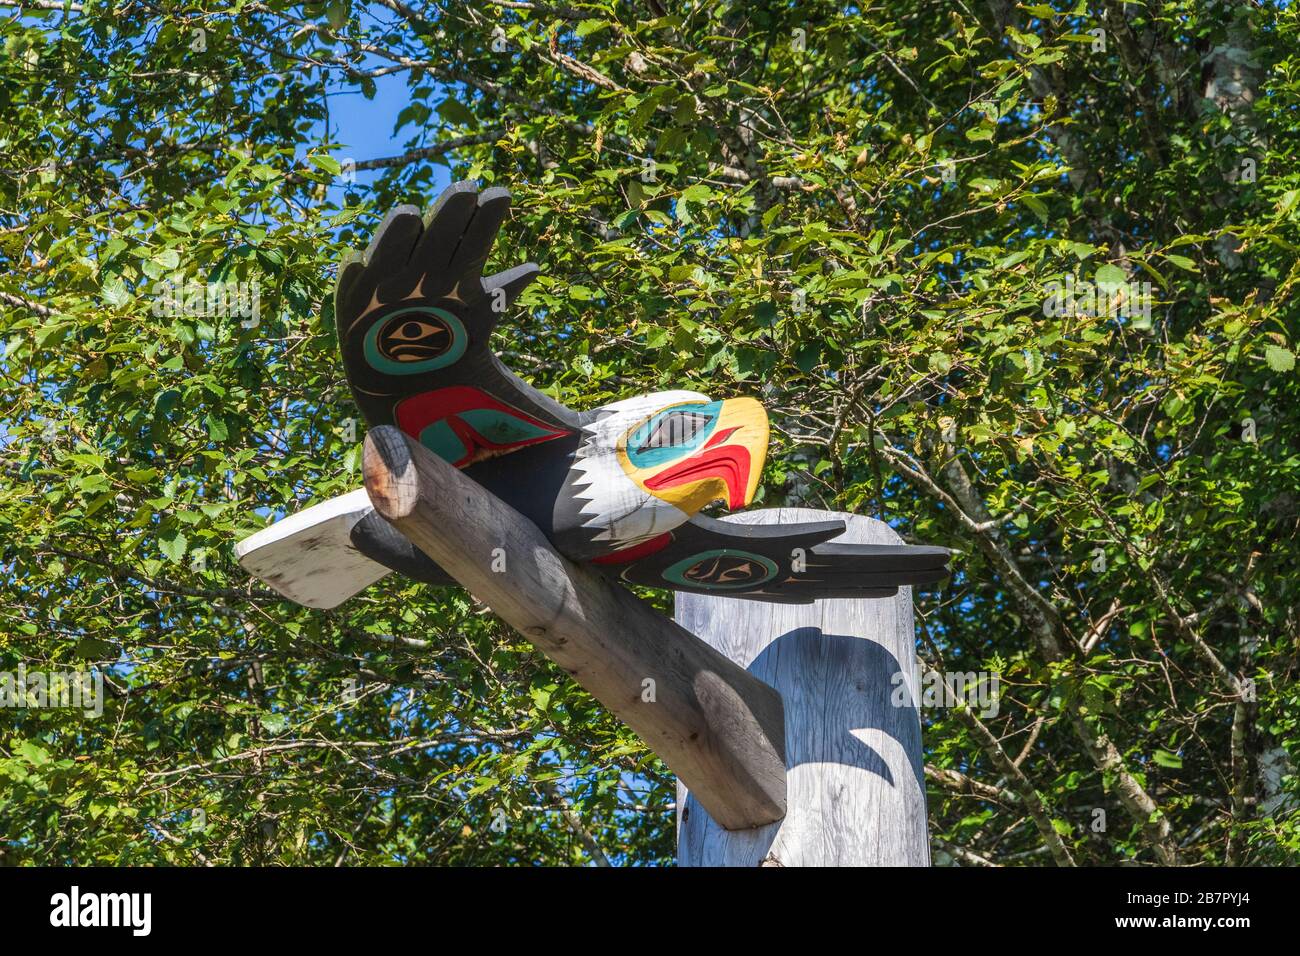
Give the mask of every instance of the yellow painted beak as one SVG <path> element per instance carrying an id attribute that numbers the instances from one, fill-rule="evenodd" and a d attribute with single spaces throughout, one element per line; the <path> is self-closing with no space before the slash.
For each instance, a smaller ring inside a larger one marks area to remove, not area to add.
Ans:
<path id="1" fill-rule="evenodd" d="M 742 508 L 751 503 L 758 487 L 769 441 L 769 429 L 765 408 L 754 398 L 738 398 L 708 404 L 707 409 L 716 414 L 716 419 L 691 454 L 670 463 L 648 475 L 633 475 L 648 492 L 692 515 L 714 500 L 724 501 L 730 509 Z"/>

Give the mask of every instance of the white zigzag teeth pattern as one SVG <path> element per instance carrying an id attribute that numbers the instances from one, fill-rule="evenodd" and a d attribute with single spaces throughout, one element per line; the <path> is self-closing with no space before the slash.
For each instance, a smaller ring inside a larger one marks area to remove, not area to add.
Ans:
<path id="1" fill-rule="evenodd" d="M 637 397 L 610 404 L 597 410 L 599 416 L 584 429 L 583 441 L 576 452 L 573 467 L 578 474 L 572 485 L 585 528 L 598 529 L 594 540 L 616 542 L 620 548 L 635 545 L 677 527 L 688 519 L 689 515 L 667 502 L 645 492 L 625 473 L 618 460 L 617 445 L 632 428 L 662 408 L 684 402 L 708 402 L 707 396 L 694 392 L 678 390 Z"/>

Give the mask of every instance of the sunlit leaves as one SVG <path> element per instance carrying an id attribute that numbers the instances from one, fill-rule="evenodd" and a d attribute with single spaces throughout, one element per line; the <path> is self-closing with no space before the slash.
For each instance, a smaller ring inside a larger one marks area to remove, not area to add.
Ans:
<path id="1" fill-rule="evenodd" d="M 996 730 L 1052 811 L 1052 825 L 1087 863 L 1150 862 L 1116 804 L 1114 774 L 1101 773 L 1062 719 L 1074 704 L 1107 727 L 1128 766 L 1157 797 L 1191 856 L 1220 861 L 1230 740 L 1221 689 L 1171 614 L 1197 615 L 1251 571 L 1246 596 L 1214 606 L 1203 632 L 1232 668 L 1254 633 L 1260 727 L 1274 742 L 1294 739 L 1296 210 L 1294 13 L 1278 12 L 1253 56 L 1270 67 L 1256 103 L 1258 177 L 1227 187 L 1225 171 L 1242 167 L 1224 117 L 1202 109 L 1200 44 L 1221 42 L 1217 14 L 1194 5 L 1128 6 L 1141 42 L 1193 58 L 1124 57 L 1122 36 L 1094 56 L 1086 5 L 1019 8 L 1004 31 L 985 8 L 687 5 L 474 8 L 269 2 L 235 16 L 164 4 L 156 17 L 91 9 L 65 23 L 58 12 L 4 21 L 0 290 L 42 308 L 3 304 L 4 658 L 53 664 L 121 656 L 117 679 L 150 688 L 113 703 L 103 724 L 29 711 L 0 739 L 0 768 L 18 794 L 2 808 L 24 835 L 24 860 L 194 862 L 193 849 L 224 862 L 580 862 L 584 857 L 541 783 L 555 781 L 600 841 L 628 861 L 665 860 L 672 852 L 672 782 L 642 743 L 461 592 L 439 594 L 391 580 L 331 614 L 303 611 L 270 597 L 232 562 L 230 544 L 284 512 L 353 488 L 362 430 L 339 373 L 329 297 L 342 252 L 366 245 L 385 210 L 401 202 L 427 206 L 444 180 L 462 175 L 509 186 L 516 206 L 489 268 L 537 260 L 545 272 L 496 332 L 495 349 L 549 395 L 580 408 L 664 387 L 761 396 L 773 419 L 762 502 L 867 511 L 907 536 L 959 549 L 958 574 L 943 590 L 917 597 L 936 645 L 965 666 L 997 669 L 1008 685 Z M 1114 601 L 1121 610 L 1085 658 L 1047 666 L 1037 655 L 1023 598 L 1010 589 L 987 544 L 940 499 L 881 454 L 892 448 L 912 456 L 946 487 L 958 461 L 1027 584 L 1059 611 L 1070 639 L 1081 638 Z M 931 832 L 1011 863 L 1042 861 L 1040 839 L 1013 807 L 931 789 Z M 394 160 L 375 183 L 346 182 L 345 158 L 379 159 L 367 143 L 332 142 L 323 88 L 375 99 L 376 123 L 396 121 L 405 148 L 420 150 L 473 134 L 460 148 Z M 924 713 L 927 761 L 992 783 L 1001 777 L 964 725 L 942 710 Z M 259 284 L 257 323 L 214 313 L 207 297 L 172 312 L 153 308 L 166 282 Z M 1299 845 L 1294 821 L 1261 822 L 1251 838 L 1263 860 Z M 380 118 L 377 83 L 405 83 L 407 103 Z M 1123 287 L 1126 312 L 1096 308 L 1098 286 Z M 1103 838 L 1087 828 L 1102 806 L 1115 824 Z M 255 755 L 268 742 L 302 749 Z"/>

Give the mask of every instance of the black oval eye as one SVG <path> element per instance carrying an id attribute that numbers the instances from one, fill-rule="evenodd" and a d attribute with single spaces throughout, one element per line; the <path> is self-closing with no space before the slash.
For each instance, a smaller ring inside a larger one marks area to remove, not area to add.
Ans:
<path id="1" fill-rule="evenodd" d="M 654 448 L 677 447 L 688 443 L 712 421 L 711 415 L 684 411 L 671 412 L 664 416 L 637 450 L 638 455 Z"/>
<path id="2" fill-rule="evenodd" d="M 450 347 L 453 337 L 449 328 L 438 317 L 423 315 L 417 318 L 399 314 L 391 319 L 378 337 L 379 349 L 385 357 L 398 362 L 411 362 L 424 361 L 442 354 Z"/>

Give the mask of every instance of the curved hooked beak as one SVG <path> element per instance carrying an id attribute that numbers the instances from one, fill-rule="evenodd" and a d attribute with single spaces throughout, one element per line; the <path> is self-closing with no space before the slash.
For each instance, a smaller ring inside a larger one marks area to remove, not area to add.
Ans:
<path id="1" fill-rule="evenodd" d="M 718 422 L 703 447 L 690 457 L 645 480 L 644 484 L 647 489 L 692 515 L 712 501 L 723 500 L 729 509 L 745 507 L 753 500 L 765 461 L 769 438 L 769 430 L 765 408 L 754 398 L 738 398 L 721 401 Z"/>

